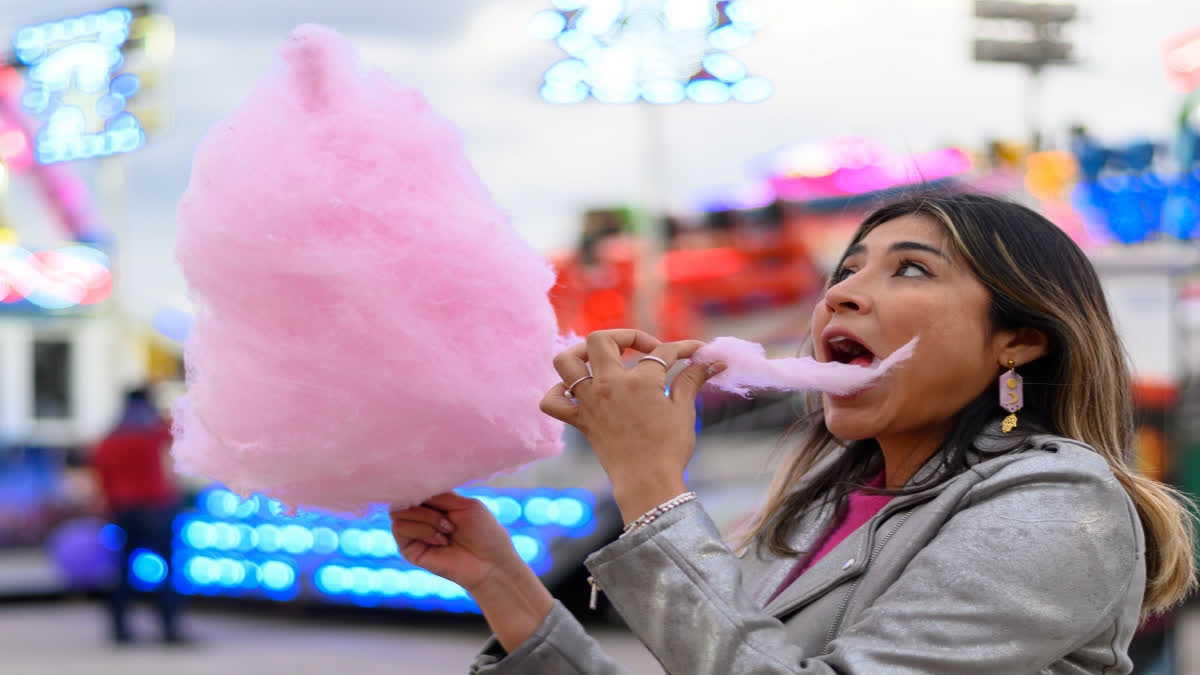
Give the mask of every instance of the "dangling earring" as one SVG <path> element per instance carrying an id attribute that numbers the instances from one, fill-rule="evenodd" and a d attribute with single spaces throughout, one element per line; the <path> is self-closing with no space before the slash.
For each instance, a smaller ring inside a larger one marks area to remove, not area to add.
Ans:
<path id="1" fill-rule="evenodd" d="M 999 379 L 999 405 L 1010 413 L 1002 422 L 1001 429 L 1003 433 L 1010 433 L 1018 424 L 1016 413 L 1023 408 L 1023 378 L 1015 372 L 1015 362 L 1010 359 L 1007 364 L 1009 368 L 1008 372 L 1002 374 Z"/>

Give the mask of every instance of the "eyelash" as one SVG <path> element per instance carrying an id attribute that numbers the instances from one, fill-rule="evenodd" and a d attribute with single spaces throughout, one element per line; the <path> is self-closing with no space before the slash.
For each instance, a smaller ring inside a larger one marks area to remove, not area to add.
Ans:
<path id="1" fill-rule="evenodd" d="M 902 259 L 897 268 L 897 272 L 907 267 L 913 267 L 919 270 L 922 276 L 929 277 L 935 276 L 925 267 L 921 264 L 909 259 Z M 846 277 L 855 272 L 844 266 L 831 276 L 830 285 L 832 286 L 844 281 Z"/>

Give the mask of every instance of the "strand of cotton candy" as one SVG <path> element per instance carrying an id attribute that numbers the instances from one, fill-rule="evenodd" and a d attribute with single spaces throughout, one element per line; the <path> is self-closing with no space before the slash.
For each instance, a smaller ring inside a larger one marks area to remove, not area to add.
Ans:
<path id="1" fill-rule="evenodd" d="M 754 391 L 771 389 L 788 391 L 813 390 L 839 395 L 851 394 L 872 384 L 895 366 L 912 356 L 917 342 L 915 338 L 870 368 L 834 362 L 819 362 L 810 357 L 768 359 L 763 345 L 731 337 L 718 337 L 693 354 L 693 360 L 702 363 L 725 363 L 727 369 L 710 379 L 708 383 L 718 388 L 747 397 Z"/>
<path id="2" fill-rule="evenodd" d="M 457 130 L 431 109 L 422 95 L 360 65 L 350 43 L 330 29 L 310 25 L 297 28 L 284 43 L 276 63 L 235 111 L 208 131 L 195 152 L 189 184 L 178 206 L 179 234 L 176 253 L 199 312 L 186 348 L 188 393 L 176 407 L 174 454 L 182 471 L 222 482 L 242 496 L 258 491 L 291 505 L 360 514 L 373 503 L 414 504 L 457 486 L 511 470 L 560 452 L 562 424 L 539 412 L 538 401 L 559 379 L 552 366 L 558 328 L 547 294 L 554 282 L 553 270 L 512 228 L 466 160 Z"/>

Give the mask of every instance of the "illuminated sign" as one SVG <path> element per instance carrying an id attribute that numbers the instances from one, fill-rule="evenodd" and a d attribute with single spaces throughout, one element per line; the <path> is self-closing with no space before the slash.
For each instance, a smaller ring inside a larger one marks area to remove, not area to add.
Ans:
<path id="1" fill-rule="evenodd" d="M 49 164 L 130 152 L 142 147 L 146 137 L 140 121 L 126 109 L 126 101 L 136 94 L 142 84 L 136 74 L 121 72 L 125 64 L 122 48 L 129 39 L 135 13 L 127 7 L 114 9 L 28 26 L 19 30 L 13 40 L 15 55 L 26 67 L 26 88 L 21 98 L 23 111 L 44 123 L 35 135 L 34 156 L 40 164 Z"/>
<path id="2" fill-rule="evenodd" d="M 96 248 L 75 244 L 55 249 L 32 252 L 19 246 L 0 245 L 0 306 L 27 302 L 41 309 L 58 310 L 96 304 L 108 298 L 113 287 L 108 256 Z"/>

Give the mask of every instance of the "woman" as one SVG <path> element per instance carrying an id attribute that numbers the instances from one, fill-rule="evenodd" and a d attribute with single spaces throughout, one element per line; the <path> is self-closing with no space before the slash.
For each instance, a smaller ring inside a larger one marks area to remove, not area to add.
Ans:
<path id="1" fill-rule="evenodd" d="M 760 513 L 737 549 L 731 549 L 684 485 L 684 469 L 693 451 L 693 398 L 710 373 L 697 363 L 684 368 L 664 398 L 665 370 L 700 347 L 696 342 L 662 343 L 638 331 L 601 331 L 555 359 L 564 383 L 547 394 L 541 409 L 583 431 L 609 476 L 628 532 L 586 561 L 595 582 L 668 672 L 689 675 L 737 673 L 1128 673 L 1127 647 L 1140 618 L 1178 603 L 1194 584 L 1190 521 L 1177 493 L 1133 473 L 1126 461 L 1132 445 L 1130 375 L 1095 272 L 1080 249 L 1053 224 L 1024 207 L 979 195 L 926 195 L 904 198 L 873 213 L 860 226 L 813 314 L 811 352 L 817 360 L 866 364 L 919 337 L 915 355 L 869 389 L 847 397 L 824 396 L 800 446 L 778 471 Z M 497 637 L 472 667 L 474 673 L 620 673 L 514 553 L 505 532 L 478 502 L 447 493 L 393 516 L 393 531 L 407 560 L 463 585 L 477 601 Z M 654 356 L 627 369 L 619 358 L 626 348 Z"/>

